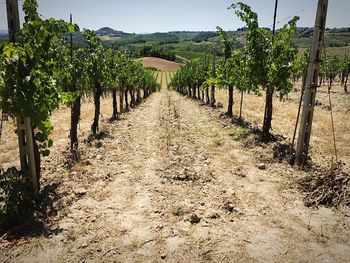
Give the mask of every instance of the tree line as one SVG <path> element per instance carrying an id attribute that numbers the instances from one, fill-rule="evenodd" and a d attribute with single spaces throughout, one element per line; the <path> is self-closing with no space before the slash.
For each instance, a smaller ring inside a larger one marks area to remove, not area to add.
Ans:
<path id="1" fill-rule="evenodd" d="M 171 51 L 168 50 L 162 47 L 150 45 L 144 45 L 140 50 L 138 53 L 138 56 L 143 57 L 155 57 L 172 61 L 176 61 L 176 57 L 175 52 Z"/>

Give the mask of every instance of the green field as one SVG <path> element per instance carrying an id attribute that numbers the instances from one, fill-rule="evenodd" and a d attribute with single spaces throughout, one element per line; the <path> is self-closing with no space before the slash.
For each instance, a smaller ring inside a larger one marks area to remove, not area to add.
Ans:
<path id="1" fill-rule="evenodd" d="M 222 54 L 219 36 L 214 32 L 188 32 L 180 31 L 178 32 L 159 33 L 147 34 L 136 34 L 104 35 L 100 35 L 100 38 L 107 47 L 111 47 L 115 49 L 123 48 L 129 53 L 134 55 L 137 57 L 141 50 L 146 46 L 153 46 L 161 49 L 165 52 L 174 52 L 176 56 L 183 58 L 180 62 L 197 58 L 204 58 L 206 53 L 211 53 L 214 48 L 216 51 L 216 55 L 220 57 Z M 350 45 L 350 34 L 349 29 L 345 28 L 346 29 L 328 29 L 325 35 L 325 44 L 332 54 L 344 55 L 349 53 Z M 297 31 L 297 37 L 294 37 L 293 44 L 300 49 L 300 53 L 311 45 L 312 28 L 299 28 Z M 228 31 L 227 33 L 229 37 L 234 39 L 236 48 L 240 48 L 244 46 L 246 41 L 246 32 L 242 31 Z"/>
<path id="2" fill-rule="evenodd" d="M 206 54 L 201 52 L 197 52 L 183 51 L 175 51 L 176 55 L 186 59 L 190 60 L 198 58 L 204 58 Z"/>

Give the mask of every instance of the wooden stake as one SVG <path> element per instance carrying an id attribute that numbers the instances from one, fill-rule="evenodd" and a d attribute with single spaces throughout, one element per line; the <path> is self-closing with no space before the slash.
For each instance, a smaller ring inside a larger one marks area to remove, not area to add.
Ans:
<path id="1" fill-rule="evenodd" d="M 30 118 L 21 116 L 17 116 L 17 132 L 19 145 L 20 163 L 22 172 L 25 176 L 29 177 L 33 185 L 33 190 L 35 195 L 37 195 L 39 191 L 39 187 L 38 172 L 36 165 L 35 158 L 34 143 L 34 139 L 32 126 Z M 20 30 L 20 24 L 18 8 L 18 0 L 6 0 L 7 12 L 8 24 L 9 38 L 10 42 L 16 42 L 18 34 Z"/>
<path id="2" fill-rule="evenodd" d="M 297 165 L 301 166 L 306 162 L 309 149 L 309 147 L 313 118 L 315 102 L 317 88 L 319 71 L 321 61 L 320 56 L 322 50 L 323 44 L 327 13 L 328 5 L 328 0 L 319 0 L 318 5 L 314 31 L 312 44 L 309 58 L 307 75 L 305 85 L 305 91 L 303 97 L 303 102 L 302 113 L 300 123 L 299 133 L 296 152 L 296 159 Z"/>
<path id="3" fill-rule="evenodd" d="M 70 53 L 71 63 L 73 59 L 73 35 L 74 34 L 70 33 Z M 72 18 L 72 14 L 70 14 L 70 22 L 71 26 L 73 22 Z"/>
<path id="4" fill-rule="evenodd" d="M 19 33 L 20 29 L 20 24 L 18 8 L 18 1 L 16 0 L 6 0 L 7 14 L 8 25 L 9 37 L 9 41 L 13 43 L 16 42 L 18 33 Z"/>
<path id="5" fill-rule="evenodd" d="M 216 76 L 216 51 L 214 47 L 212 51 L 213 52 L 212 63 L 212 77 L 215 78 Z M 211 88 L 211 106 L 214 107 L 215 107 L 215 101 L 216 103 L 215 96 L 215 85 L 212 85 Z"/>

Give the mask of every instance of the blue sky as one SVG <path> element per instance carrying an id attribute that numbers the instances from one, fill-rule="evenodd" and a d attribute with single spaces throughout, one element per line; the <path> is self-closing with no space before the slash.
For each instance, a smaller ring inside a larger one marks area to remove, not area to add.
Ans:
<path id="1" fill-rule="evenodd" d="M 39 4 L 39 12 L 45 17 L 51 17 L 60 18 L 68 20 L 70 11 L 73 14 L 74 22 L 79 24 L 81 28 L 97 29 L 101 27 L 106 26 L 119 30 L 138 33 L 147 32 L 163 32 L 179 30 L 215 30 L 217 25 L 227 30 L 235 30 L 243 25 L 235 15 L 232 10 L 227 10 L 228 5 L 238 1 L 216 0 L 97 0 L 38 0 Z M 297 15 L 302 17 L 297 26 L 313 26 L 316 12 L 317 0 L 279 0 L 279 6 L 277 19 L 280 26 L 288 20 L 287 17 Z M 330 0 L 329 5 L 327 23 L 327 27 L 350 27 L 350 21 L 348 13 L 350 9 L 350 0 Z M 273 10 L 275 0 L 243 0 L 242 2 L 249 4 L 252 8 L 259 16 L 260 25 L 266 27 L 271 27 L 273 18 Z M 7 29 L 5 0 L 0 0 L 0 29 Z M 23 15 L 21 15 L 21 21 L 23 21 Z"/>

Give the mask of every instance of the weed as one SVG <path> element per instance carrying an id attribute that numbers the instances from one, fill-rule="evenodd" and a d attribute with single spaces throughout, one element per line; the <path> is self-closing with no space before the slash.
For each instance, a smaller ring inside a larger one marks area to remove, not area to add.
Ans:
<path id="1" fill-rule="evenodd" d="M 133 242 L 131 243 L 127 246 L 128 250 L 132 251 L 132 252 L 138 249 L 139 248 L 139 244 L 137 240 L 133 240 L 135 241 L 131 241 Z"/>
<path id="2" fill-rule="evenodd" d="M 247 128 L 243 127 L 238 127 L 231 133 L 230 134 L 230 135 L 233 139 L 237 141 L 240 140 L 245 139 L 249 134 L 249 130 Z"/>
<path id="3" fill-rule="evenodd" d="M 217 138 L 219 139 L 215 139 L 214 143 L 216 147 L 219 147 L 223 145 L 223 142 L 221 138 Z"/>
<path id="4" fill-rule="evenodd" d="M 175 105 L 175 103 L 173 108 L 174 112 L 174 118 L 177 119 L 180 117 L 180 116 Z"/>
<path id="5" fill-rule="evenodd" d="M 10 168 L 6 171 L 0 171 L 0 228 L 7 228 L 15 226 L 32 217 L 33 217 L 34 210 L 35 204 L 33 200 L 31 184 L 28 178 L 23 175 L 21 171 L 19 171 L 15 168 Z"/>
<path id="6" fill-rule="evenodd" d="M 181 206 L 175 206 L 172 210 L 172 214 L 176 216 L 179 216 L 183 215 L 183 210 Z"/>

